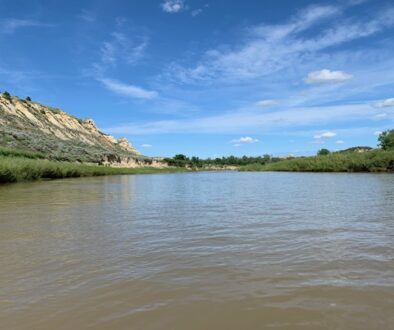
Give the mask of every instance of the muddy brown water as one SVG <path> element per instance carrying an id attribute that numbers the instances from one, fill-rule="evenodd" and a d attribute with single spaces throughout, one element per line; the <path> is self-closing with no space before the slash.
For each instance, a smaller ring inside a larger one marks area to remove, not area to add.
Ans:
<path id="1" fill-rule="evenodd" d="M 212 329 L 394 329 L 394 174 L 360 174 L 243 173 L 222 172 L 128 176 L 74 179 L 0 186 L 0 329 L 165 329 L 177 330 Z"/>

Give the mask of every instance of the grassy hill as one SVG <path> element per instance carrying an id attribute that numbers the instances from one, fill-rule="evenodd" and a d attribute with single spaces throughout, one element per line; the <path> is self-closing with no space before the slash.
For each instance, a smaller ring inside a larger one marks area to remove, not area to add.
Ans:
<path id="1" fill-rule="evenodd" d="M 185 169 L 169 167 L 167 163 L 159 159 L 142 156 L 125 138 L 117 139 L 100 131 L 91 119 L 83 120 L 75 117 L 61 110 L 32 101 L 28 97 L 25 101 L 17 97 L 12 97 L 8 92 L 0 94 L 0 183 L 5 183 L 43 179 L 120 174 L 131 174 L 181 171 Z"/>
<path id="2" fill-rule="evenodd" d="M 23 100 L 16 97 L 12 97 L 7 93 L 2 93 L 0 97 L 0 146 L 15 149 L 27 150 L 44 154 L 46 158 L 58 160 L 100 163 L 112 157 L 118 157 L 143 158 L 137 150 L 125 139 L 117 139 L 100 131 L 91 119 L 83 120 L 75 117 L 59 109 L 28 100 Z"/>

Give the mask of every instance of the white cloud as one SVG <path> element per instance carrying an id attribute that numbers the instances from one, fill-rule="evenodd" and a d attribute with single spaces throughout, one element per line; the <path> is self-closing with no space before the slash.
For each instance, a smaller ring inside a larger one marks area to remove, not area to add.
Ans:
<path id="1" fill-rule="evenodd" d="M 259 140 L 248 136 L 247 136 L 232 140 L 229 142 L 232 143 L 234 147 L 239 147 L 246 144 L 251 144 L 259 142 Z"/>
<path id="2" fill-rule="evenodd" d="M 358 17 L 351 19 L 331 19 L 339 16 L 343 10 L 339 7 L 329 6 L 312 6 L 300 12 L 284 24 L 251 26 L 241 42 L 234 46 L 220 45 L 216 48 L 204 52 L 200 58 L 195 64 L 188 66 L 183 65 L 178 62 L 174 62 L 169 65 L 163 74 L 165 78 L 173 82 L 184 83 L 204 83 L 208 81 L 233 83 L 237 81 L 249 80 L 268 76 L 273 73 L 286 69 L 293 69 L 303 64 L 309 64 L 321 57 L 321 52 L 330 47 L 338 46 L 351 41 L 370 36 L 394 25 L 394 7 L 375 13 L 372 19 Z M 329 71 L 328 75 L 330 79 L 311 77 L 311 82 L 338 82 L 347 80 L 351 77 L 346 73 L 337 74 Z M 300 32 L 310 31 L 312 27 L 317 29 L 306 35 Z"/>
<path id="3" fill-rule="evenodd" d="M 346 73 L 342 71 L 331 71 L 327 69 L 323 69 L 323 70 L 311 72 L 308 75 L 305 79 L 305 82 L 309 84 L 324 84 L 339 83 L 352 79 L 353 75 Z"/>
<path id="4" fill-rule="evenodd" d="M 203 9 L 199 8 L 199 9 L 192 10 L 191 14 L 193 17 L 197 16 L 203 12 Z"/>
<path id="5" fill-rule="evenodd" d="M 38 21 L 32 20 L 28 20 L 12 18 L 10 19 L 6 19 L 0 22 L 0 32 L 10 34 L 14 33 L 17 29 L 21 28 L 38 27 L 51 27 L 55 26 L 53 24 L 45 23 Z"/>
<path id="6" fill-rule="evenodd" d="M 94 12 L 86 9 L 82 9 L 80 13 L 77 17 L 82 20 L 88 23 L 92 23 L 97 20 L 96 13 Z"/>
<path id="7" fill-rule="evenodd" d="M 375 131 L 374 134 L 376 136 L 378 136 L 382 134 L 382 131 Z"/>
<path id="8" fill-rule="evenodd" d="M 194 117 L 189 119 L 163 120 L 148 122 L 138 122 L 121 124 L 117 126 L 104 128 L 111 134 L 132 134 L 139 135 L 172 133 L 200 133 L 198 134 L 211 133 L 215 134 L 222 133 L 237 133 L 244 134 L 250 132 L 257 134 L 263 130 L 267 132 L 285 128 L 306 127 L 323 123 L 338 123 L 353 122 L 355 118 L 368 120 L 374 115 L 376 110 L 368 104 L 353 104 L 351 105 L 323 106 L 319 107 L 300 107 L 272 112 L 250 111 L 244 109 L 240 109 L 230 112 L 213 116 Z"/>
<path id="9" fill-rule="evenodd" d="M 145 52 L 149 44 L 149 34 L 143 29 L 134 28 L 128 24 L 126 19 L 122 17 L 117 17 L 115 22 L 116 26 L 116 29 L 110 33 L 108 38 L 101 42 L 100 46 L 97 50 L 97 60 L 91 64 L 88 68 L 84 70 L 84 75 L 91 76 L 98 80 L 109 75 L 109 71 L 114 69 L 121 65 L 136 65 L 140 60 L 144 58 Z"/>
<path id="10" fill-rule="evenodd" d="M 251 137 L 245 136 L 247 137 L 240 137 L 242 138 L 232 140 L 231 143 L 235 144 L 234 145 L 234 146 L 239 145 L 246 144 L 250 144 L 259 142 L 259 140 Z"/>
<path id="11" fill-rule="evenodd" d="M 154 147 L 150 144 L 141 144 L 141 147 L 145 148 L 149 148 Z"/>
<path id="12" fill-rule="evenodd" d="M 261 100 L 256 103 L 256 104 L 260 106 L 265 107 L 273 106 L 277 104 L 277 101 L 271 99 L 267 99 L 265 100 Z"/>
<path id="13" fill-rule="evenodd" d="M 223 81 L 228 81 L 228 79 L 248 79 L 263 76 L 273 71 L 277 71 L 285 66 L 290 65 L 289 58 L 293 53 L 298 53 L 306 51 L 304 45 L 298 44 L 298 40 L 294 40 L 291 35 L 307 29 L 313 25 L 336 14 L 338 11 L 335 7 L 329 6 L 313 6 L 301 12 L 287 24 L 283 25 L 260 25 L 252 27 L 248 30 L 250 34 L 244 39 L 248 40 L 240 47 L 234 47 L 234 49 L 227 47 L 220 47 L 208 51 L 196 65 L 189 68 L 183 67 L 174 62 L 168 69 L 167 75 L 182 82 L 190 82 L 202 80 L 208 80 L 219 79 Z M 225 51 L 219 50 L 222 48 L 229 49 Z"/>
<path id="14" fill-rule="evenodd" d="M 152 99 L 157 97 L 158 96 L 157 92 L 153 91 L 150 91 L 137 86 L 125 84 L 116 80 L 104 78 L 100 79 L 99 79 L 106 88 L 118 94 L 134 98 L 147 99 Z"/>
<path id="15" fill-rule="evenodd" d="M 205 9 L 209 7 L 209 6 L 210 5 L 206 4 L 201 8 L 195 9 L 191 11 L 191 15 L 194 17 L 195 17 L 201 14 Z"/>
<path id="16" fill-rule="evenodd" d="M 103 86 L 115 93 L 130 97 L 144 99 L 152 99 L 158 96 L 157 92 L 144 89 L 138 86 L 126 84 L 114 79 L 107 78 L 115 68 L 125 64 L 134 65 L 143 58 L 149 42 L 148 36 L 144 32 L 134 30 L 126 27 L 127 20 L 122 17 L 117 17 L 116 22 L 116 30 L 110 33 L 110 38 L 103 42 L 98 50 L 98 60 L 90 65 L 89 69 L 85 70 L 85 75 L 92 77 L 103 84 Z"/>
<path id="17" fill-rule="evenodd" d="M 329 139 L 335 137 L 337 134 L 333 132 L 327 131 L 329 132 L 323 132 L 325 133 L 318 134 L 314 136 L 314 139 Z"/>
<path id="18" fill-rule="evenodd" d="M 374 116 L 375 121 L 376 120 L 383 120 L 387 118 L 388 117 L 387 113 L 381 113 Z"/>
<path id="19" fill-rule="evenodd" d="M 337 139 L 336 144 L 343 144 L 346 143 L 342 140 L 338 140 Z"/>
<path id="20" fill-rule="evenodd" d="M 161 4 L 162 10 L 168 13 L 177 13 L 185 9 L 185 4 L 183 0 L 166 0 Z"/>
<path id="21" fill-rule="evenodd" d="M 390 99 L 386 99 L 376 104 L 376 107 L 381 108 L 390 107 L 394 107 L 394 98 L 388 98 Z"/>
<path id="22" fill-rule="evenodd" d="M 105 65 L 115 65 L 119 60 L 123 60 L 128 64 L 133 64 L 142 58 L 146 49 L 148 45 L 148 38 L 145 36 L 130 38 L 123 32 L 118 32 L 111 33 L 111 38 L 103 43 L 100 52 L 100 56 L 101 62 Z"/>

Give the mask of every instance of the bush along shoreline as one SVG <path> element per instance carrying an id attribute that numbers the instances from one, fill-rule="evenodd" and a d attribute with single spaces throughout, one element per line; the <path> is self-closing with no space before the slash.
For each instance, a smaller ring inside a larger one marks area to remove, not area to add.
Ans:
<path id="1" fill-rule="evenodd" d="M 48 160 L 34 157 L 30 158 L 18 156 L 5 156 L 0 154 L 0 184 L 39 180 L 42 179 L 52 179 L 71 178 L 97 176 L 118 175 L 144 174 L 165 173 L 185 172 L 187 169 L 170 167 L 162 168 L 145 167 L 137 168 L 117 168 L 105 166 L 74 163 Z"/>
<path id="2" fill-rule="evenodd" d="M 303 157 L 284 160 L 275 163 L 271 163 L 263 165 L 259 164 L 252 164 L 241 167 L 239 171 L 276 171 L 299 172 L 383 172 L 390 172 L 394 173 L 394 151 L 374 150 L 361 153 L 351 152 L 353 153 L 336 153 L 311 157 Z"/>

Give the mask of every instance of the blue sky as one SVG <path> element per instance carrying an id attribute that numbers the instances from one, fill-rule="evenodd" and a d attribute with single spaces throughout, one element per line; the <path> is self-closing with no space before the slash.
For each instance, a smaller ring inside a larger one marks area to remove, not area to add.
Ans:
<path id="1" fill-rule="evenodd" d="M 22 97 L 29 95 L 39 102 L 57 107 L 82 118 L 93 118 L 102 130 L 117 137 L 127 137 L 144 155 L 171 156 L 177 153 L 207 157 L 230 155 L 261 155 L 266 153 L 276 155 L 309 155 L 324 147 L 333 150 L 359 145 L 376 146 L 376 133 L 394 126 L 394 2 L 371 0 L 326 1 L 188 0 L 87 0 L 83 1 L 41 0 L 0 0 L 0 89 Z"/>

